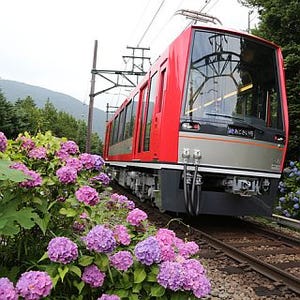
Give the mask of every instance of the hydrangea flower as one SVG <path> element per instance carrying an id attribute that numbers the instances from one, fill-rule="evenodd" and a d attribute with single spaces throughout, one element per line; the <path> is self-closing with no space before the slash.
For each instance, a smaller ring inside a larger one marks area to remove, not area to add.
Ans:
<path id="1" fill-rule="evenodd" d="M 81 161 L 77 158 L 73 157 L 69 157 L 65 160 L 66 164 L 65 166 L 68 167 L 72 168 L 78 171 L 82 170 L 83 166 Z"/>
<path id="2" fill-rule="evenodd" d="M 102 225 L 98 225 L 96 226 L 90 230 L 86 237 L 83 238 L 84 242 L 85 242 L 88 249 L 100 253 L 111 253 L 116 247 L 116 241 L 113 234 L 113 231 L 107 228 L 106 228 Z"/>
<path id="3" fill-rule="evenodd" d="M 75 194 L 76 197 L 79 202 L 83 202 L 88 205 L 92 206 L 96 205 L 99 201 L 100 200 L 99 197 L 98 192 L 93 188 L 89 186 L 83 186 L 76 191 Z"/>
<path id="4" fill-rule="evenodd" d="M 18 299 L 18 295 L 15 289 L 13 284 L 8 278 L 4 277 L 2 278 L 0 278 L 0 299 L 3 300 L 16 300 Z"/>
<path id="5" fill-rule="evenodd" d="M 131 238 L 128 232 L 126 227 L 123 225 L 116 225 L 114 229 L 114 235 L 117 241 L 118 242 L 123 245 L 129 245 L 131 241 Z"/>
<path id="6" fill-rule="evenodd" d="M 70 156 L 70 154 L 66 151 L 62 149 L 58 150 L 55 154 L 55 156 L 56 156 L 62 161 L 66 161 Z"/>
<path id="7" fill-rule="evenodd" d="M 30 271 L 22 274 L 16 285 L 16 288 L 21 297 L 25 298 L 25 300 L 36 300 L 40 299 L 49 295 L 52 287 L 52 282 L 50 277 L 46 272 L 36 271 Z"/>
<path id="8" fill-rule="evenodd" d="M 103 285 L 105 277 L 106 276 L 105 273 L 101 272 L 96 265 L 90 265 L 84 269 L 84 271 L 82 275 L 82 280 L 89 285 L 94 288 L 100 287 Z"/>
<path id="9" fill-rule="evenodd" d="M 104 161 L 102 157 L 98 155 L 93 155 L 94 161 L 94 169 L 99 170 L 97 171 L 101 170 L 102 166 L 103 168 L 104 162 Z"/>
<path id="10" fill-rule="evenodd" d="M 170 290 L 175 291 L 182 289 L 183 284 L 185 279 L 184 274 L 184 269 L 182 265 L 180 263 L 176 262 L 164 261 L 166 262 L 162 262 L 159 268 L 159 273 L 157 276 L 157 282 L 162 286 L 165 288 L 169 288 Z"/>
<path id="11" fill-rule="evenodd" d="M 95 160 L 94 155 L 87 153 L 83 153 L 79 155 L 79 159 L 80 159 L 82 163 L 84 168 L 88 170 L 94 168 Z"/>
<path id="12" fill-rule="evenodd" d="M 140 225 L 142 221 L 146 220 L 148 216 L 147 215 L 145 212 L 137 208 L 134 209 L 128 213 L 127 218 L 127 222 L 134 226 L 138 226 Z"/>
<path id="13" fill-rule="evenodd" d="M 2 132 L 0 132 L 0 152 L 4 152 L 6 150 L 7 146 L 7 139 L 4 133 Z"/>
<path id="14" fill-rule="evenodd" d="M 21 141 L 21 147 L 26 150 L 28 151 L 34 148 L 35 146 L 35 142 L 31 139 L 24 136 L 21 136 L 17 138 L 17 141 Z"/>
<path id="15" fill-rule="evenodd" d="M 90 179 L 90 181 L 98 181 L 105 185 L 108 185 L 110 183 L 110 179 L 108 175 L 104 173 L 100 173 L 100 174 L 95 176 Z"/>
<path id="16" fill-rule="evenodd" d="M 63 142 L 61 143 L 61 147 L 60 149 L 68 153 L 69 154 L 75 154 L 79 152 L 79 148 L 77 144 L 73 141 L 71 140 L 67 140 L 69 141 Z"/>
<path id="17" fill-rule="evenodd" d="M 160 258 L 161 253 L 159 245 L 159 243 L 155 237 L 151 236 L 146 239 L 145 240 L 140 242 L 135 246 L 134 253 L 138 261 L 139 261 L 143 264 L 148 265 L 148 266 L 154 263 L 158 263 L 160 261 L 161 257 Z"/>
<path id="18" fill-rule="evenodd" d="M 39 186 L 42 184 L 42 180 L 41 176 L 37 172 L 30 170 L 22 163 L 14 163 L 14 164 L 10 166 L 10 168 L 19 170 L 23 172 L 24 174 L 29 176 L 30 178 L 20 183 L 20 186 L 23 187 L 31 188 L 34 187 Z"/>
<path id="19" fill-rule="evenodd" d="M 195 242 L 191 241 L 192 242 L 188 242 L 178 245 L 178 249 L 179 255 L 183 256 L 184 258 L 188 258 L 193 255 L 197 253 L 199 251 L 199 247 Z"/>
<path id="20" fill-rule="evenodd" d="M 47 156 L 47 149 L 44 147 L 34 147 L 36 148 L 31 149 L 28 154 L 29 157 L 35 159 L 45 159 Z"/>
<path id="21" fill-rule="evenodd" d="M 61 183 L 66 184 L 75 183 L 77 179 L 77 173 L 76 169 L 65 166 L 60 168 L 56 171 L 56 175 Z"/>
<path id="22" fill-rule="evenodd" d="M 54 238 L 49 242 L 47 250 L 48 250 L 48 256 L 51 261 L 60 263 L 65 264 L 67 264 L 77 259 L 78 255 L 78 248 L 76 244 L 68 238 L 64 237 L 58 237 Z"/>
<path id="23" fill-rule="evenodd" d="M 133 262 L 133 258 L 130 252 L 128 251 L 120 251 L 111 256 L 110 257 L 109 259 L 112 265 L 113 266 L 117 269 L 121 271 L 126 271 L 132 266 Z"/>
<path id="24" fill-rule="evenodd" d="M 102 296 L 96 300 L 121 300 L 121 298 L 119 296 L 115 295 L 102 294 Z"/>

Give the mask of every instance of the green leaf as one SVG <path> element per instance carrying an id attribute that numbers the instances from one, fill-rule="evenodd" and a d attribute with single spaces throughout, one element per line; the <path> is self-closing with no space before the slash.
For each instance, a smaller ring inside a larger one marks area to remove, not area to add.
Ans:
<path id="1" fill-rule="evenodd" d="M 42 231 L 44 235 L 45 235 L 51 216 L 50 214 L 46 214 L 45 216 L 44 214 L 44 218 L 39 218 L 41 217 L 35 218 L 34 219 L 35 223 L 37 224 Z"/>
<path id="2" fill-rule="evenodd" d="M 86 284 L 82 281 L 78 282 L 75 280 L 74 279 L 73 284 L 78 290 L 78 294 L 80 294 L 85 285 Z"/>
<path id="3" fill-rule="evenodd" d="M 43 255 L 38 261 L 39 262 L 40 262 L 48 258 L 48 252 L 46 251 Z"/>
<path id="4" fill-rule="evenodd" d="M 158 284 L 153 284 L 153 286 L 151 288 L 151 295 L 155 297 L 159 297 L 163 296 L 165 292 L 165 288 L 162 286 Z"/>
<path id="5" fill-rule="evenodd" d="M 81 278 L 81 275 L 82 273 L 80 268 L 74 265 L 70 265 L 72 266 L 69 266 L 69 270 L 75 274 L 79 277 Z"/>
<path id="6" fill-rule="evenodd" d="M 80 257 L 78 261 L 78 264 L 85 267 L 86 266 L 88 266 L 92 264 L 94 260 L 94 257 L 85 255 L 84 255 Z"/>
<path id="7" fill-rule="evenodd" d="M 65 276 L 69 270 L 68 266 L 66 266 L 63 268 L 59 267 L 58 270 L 59 275 L 63 283 L 63 281 Z"/>
<path id="8" fill-rule="evenodd" d="M 59 211 L 60 214 L 65 215 L 68 217 L 73 217 L 77 215 L 77 211 L 75 209 L 67 208 L 68 209 L 64 208 L 61 208 Z"/>
<path id="9" fill-rule="evenodd" d="M 134 270 L 134 283 L 139 283 L 143 282 L 147 275 L 143 267 L 139 267 Z"/>
<path id="10" fill-rule="evenodd" d="M 132 292 L 135 293 L 139 293 L 141 290 L 143 286 L 142 287 L 142 283 L 137 283 L 139 284 L 133 284 Z"/>
<path id="11" fill-rule="evenodd" d="M 14 169 L 11 169 L 10 167 L 13 163 L 12 161 L 2 160 L 0 160 L 0 180 L 8 180 L 16 182 L 21 182 L 31 177 L 25 175 L 22 171 Z"/>
<path id="12" fill-rule="evenodd" d="M 51 278 L 53 285 L 53 289 L 55 287 L 60 277 L 61 276 L 57 274 L 55 277 L 51 277 Z"/>
<path id="13" fill-rule="evenodd" d="M 129 296 L 129 300 L 139 300 L 140 299 L 138 294 L 130 294 Z"/>

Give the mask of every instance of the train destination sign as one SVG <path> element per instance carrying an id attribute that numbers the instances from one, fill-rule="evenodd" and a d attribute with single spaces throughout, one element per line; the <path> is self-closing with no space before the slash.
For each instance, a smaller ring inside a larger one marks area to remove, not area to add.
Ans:
<path id="1" fill-rule="evenodd" d="M 227 129 L 227 131 L 228 135 L 232 135 L 237 136 L 248 138 L 254 138 L 254 129 L 244 128 L 245 127 L 240 127 L 229 125 Z"/>

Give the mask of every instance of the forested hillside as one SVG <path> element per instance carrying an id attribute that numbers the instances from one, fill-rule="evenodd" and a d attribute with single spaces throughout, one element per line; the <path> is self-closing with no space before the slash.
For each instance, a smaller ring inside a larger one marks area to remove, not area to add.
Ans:
<path id="1" fill-rule="evenodd" d="M 52 103 L 57 110 L 65 112 L 71 115 L 79 120 L 83 120 L 87 122 L 88 112 L 88 105 L 83 104 L 82 102 L 75 98 L 68 95 L 40 87 L 14 81 L 0 79 L 0 90 L 5 97 L 7 101 L 14 103 L 19 99 L 24 99 L 29 96 L 33 99 L 37 107 L 41 108 L 45 105 L 48 99 Z M 106 116 L 105 112 L 99 109 L 94 108 L 94 114 L 93 131 L 97 133 L 102 140 L 105 132 L 105 124 Z"/>

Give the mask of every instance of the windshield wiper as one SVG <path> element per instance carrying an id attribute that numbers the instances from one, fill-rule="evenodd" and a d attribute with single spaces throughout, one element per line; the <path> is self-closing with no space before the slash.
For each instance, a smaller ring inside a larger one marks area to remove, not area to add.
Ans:
<path id="1" fill-rule="evenodd" d="M 227 118 L 234 120 L 240 121 L 241 123 L 251 127 L 255 129 L 259 130 L 259 131 L 262 135 L 264 132 L 264 131 L 260 126 L 254 125 L 253 124 L 246 121 L 245 119 L 237 117 L 230 115 L 223 114 L 211 113 L 206 113 L 206 115 L 213 116 L 215 116 Z"/>

